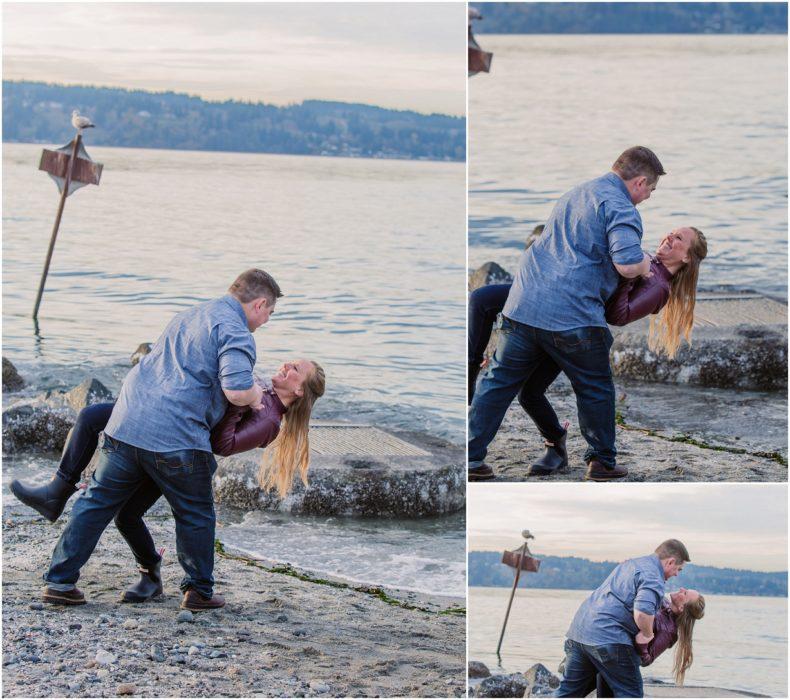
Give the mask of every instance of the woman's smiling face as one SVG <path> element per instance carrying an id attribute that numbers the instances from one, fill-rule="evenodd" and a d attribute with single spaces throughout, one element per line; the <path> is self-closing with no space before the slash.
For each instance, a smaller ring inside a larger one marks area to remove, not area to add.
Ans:
<path id="1" fill-rule="evenodd" d="M 696 602 L 700 596 L 699 592 L 693 589 L 680 588 L 677 592 L 670 593 L 672 611 L 679 614 L 683 609 L 686 604 Z"/>
<path id="2" fill-rule="evenodd" d="M 662 240 L 657 248 L 656 255 L 661 262 L 666 265 L 681 265 L 689 261 L 689 250 L 693 243 L 696 235 L 695 231 L 691 228 L 687 227 L 681 227 L 667 234 Z"/>

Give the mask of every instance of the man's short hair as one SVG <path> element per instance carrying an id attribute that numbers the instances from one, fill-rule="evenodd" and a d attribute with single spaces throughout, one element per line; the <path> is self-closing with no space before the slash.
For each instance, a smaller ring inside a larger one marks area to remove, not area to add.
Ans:
<path id="1" fill-rule="evenodd" d="M 260 269 L 252 268 L 240 274 L 227 291 L 242 303 L 246 303 L 262 297 L 267 298 L 267 303 L 271 305 L 282 296 L 281 289 L 271 275 Z"/>
<path id="2" fill-rule="evenodd" d="M 666 174 L 661 163 L 656 155 L 648 148 L 641 146 L 635 146 L 624 151 L 613 164 L 612 168 L 623 180 L 627 181 L 639 176 L 645 176 L 651 184 L 656 183 L 659 177 Z"/>
<path id="3" fill-rule="evenodd" d="M 683 543 L 676 539 L 670 539 L 663 542 L 656 548 L 655 553 L 660 560 L 674 558 L 678 563 L 689 562 L 690 558 L 688 551 Z"/>

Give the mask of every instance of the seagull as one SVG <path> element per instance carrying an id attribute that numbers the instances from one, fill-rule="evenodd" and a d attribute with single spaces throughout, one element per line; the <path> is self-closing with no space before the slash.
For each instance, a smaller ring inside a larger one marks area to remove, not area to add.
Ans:
<path id="1" fill-rule="evenodd" d="M 74 128 L 78 129 L 80 132 L 85 128 L 91 128 L 95 127 L 88 117 L 81 115 L 77 109 L 72 112 L 72 117 L 71 122 Z"/>

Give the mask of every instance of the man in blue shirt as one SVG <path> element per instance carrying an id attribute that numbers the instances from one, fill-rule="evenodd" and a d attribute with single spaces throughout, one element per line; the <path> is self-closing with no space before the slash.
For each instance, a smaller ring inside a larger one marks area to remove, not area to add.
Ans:
<path id="1" fill-rule="evenodd" d="M 615 433 L 615 395 L 608 352 L 613 341 L 605 319 L 605 303 L 617 287 L 619 275 L 630 278 L 650 273 L 650 256 L 641 250 L 642 222 L 635 205 L 649 198 L 664 171 L 657 157 L 648 148 L 638 146 L 626 150 L 612 166 L 612 171 L 566 193 L 556 204 L 539 239 L 522 254 L 520 266 L 501 316 L 498 347 L 472 401 L 470 412 L 468 453 L 470 482 L 494 478 L 494 473 L 483 460 L 514 397 L 525 382 L 529 382 L 530 393 L 542 395 L 559 367 L 568 377 L 576 394 L 580 430 L 589 446 L 584 458 L 588 466 L 586 478 L 599 481 L 625 477 L 628 470 L 616 464 Z M 566 433 L 547 401 L 540 420 L 531 414 L 547 444 L 547 457 L 532 467 L 532 474 L 545 474 L 567 465 Z"/>
<path id="2" fill-rule="evenodd" d="M 251 269 L 241 274 L 222 297 L 191 308 L 175 316 L 150 351 L 127 375 L 107 426 L 98 466 L 84 495 L 76 501 L 68 523 L 54 551 L 50 568 L 45 577 L 44 601 L 62 604 L 83 604 L 86 598 L 75 587 L 81 567 L 87 562 L 106 526 L 138 486 L 149 479 L 156 483 L 171 506 L 176 523 L 177 555 L 185 574 L 180 587 L 185 595 L 181 607 L 197 610 L 224 606 L 222 597 L 213 595 L 213 565 L 215 518 L 211 480 L 217 466 L 211 450 L 210 432 L 223 416 L 228 403 L 260 409 L 263 389 L 252 380 L 257 351 L 252 333 L 269 320 L 281 291 L 274 279 L 263 270 Z"/>
<path id="3" fill-rule="evenodd" d="M 643 697 L 640 658 L 634 647 L 634 639 L 646 645 L 653 637 L 653 620 L 660 607 L 664 594 L 665 581 L 679 573 L 690 558 L 686 547 L 678 540 L 670 539 L 658 546 L 654 554 L 626 561 L 617 566 L 606 579 L 580 606 L 569 628 L 565 645 L 566 658 L 563 679 L 556 693 L 556 697 L 584 697 L 596 688 L 596 674 L 601 674 L 617 697 Z"/>

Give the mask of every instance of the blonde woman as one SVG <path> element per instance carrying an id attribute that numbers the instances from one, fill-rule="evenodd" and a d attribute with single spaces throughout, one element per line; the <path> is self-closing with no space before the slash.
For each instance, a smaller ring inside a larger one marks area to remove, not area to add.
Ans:
<path id="1" fill-rule="evenodd" d="M 654 618 L 654 638 L 647 644 L 634 643 L 643 667 L 652 664 L 659 655 L 676 644 L 673 672 L 676 685 L 683 686 L 686 672 L 693 663 L 692 638 L 695 623 L 705 615 L 705 598 L 696 590 L 681 588 L 677 592 L 669 594 Z M 598 674 L 597 681 L 597 697 L 614 697 L 613 693 L 604 679 Z"/>

